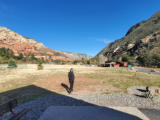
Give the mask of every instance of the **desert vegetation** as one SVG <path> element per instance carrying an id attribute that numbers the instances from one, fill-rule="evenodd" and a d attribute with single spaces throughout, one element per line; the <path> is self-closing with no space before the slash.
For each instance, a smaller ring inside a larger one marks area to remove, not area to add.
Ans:
<path id="1" fill-rule="evenodd" d="M 35 63 L 40 60 L 36 58 L 34 54 L 22 55 L 24 54 L 20 53 L 16 56 L 11 49 L 4 48 L 0 48 L 0 63 L 9 63 L 10 61 L 14 61 L 20 63 L 24 62 L 28 63 L 26 62 L 31 63 Z"/>
<path id="2" fill-rule="evenodd" d="M 59 59 L 55 60 L 51 59 L 38 58 L 33 54 L 24 54 L 20 53 L 17 55 L 15 55 L 11 49 L 4 48 L 0 48 L 0 62 L 1 64 L 5 63 L 9 63 L 10 61 L 14 61 L 16 63 L 31 63 L 33 64 L 38 63 L 36 64 L 43 63 L 52 63 L 61 65 L 68 64 L 93 64 L 98 65 L 98 61 L 94 59 L 92 59 L 88 60 L 83 58 L 80 60 L 69 61 L 61 60 L 57 60 Z M 53 56 L 57 56 L 61 54 L 57 53 Z"/>

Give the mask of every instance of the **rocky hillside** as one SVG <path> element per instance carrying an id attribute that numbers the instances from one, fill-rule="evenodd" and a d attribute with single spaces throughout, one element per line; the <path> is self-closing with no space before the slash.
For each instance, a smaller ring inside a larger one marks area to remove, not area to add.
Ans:
<path id="1" fill-rule="evenodd" d="M 156 13 L 150 18 L 149 19 L 136 24 L 130 28 L 124 37 L 115 41 L 116 42 L 111 43 L 100 52 L 96 57 L 102 65 L 106 61 L 126 61 L 130 63 L 131 64 L 146 66 L 158 66 L 160 61 L 160 11 L 159 11 Z"/>
<path id="2" fill-rule="evenodd" d="M 7 48 L 11 49 L 16 56 L 18 56 L 21 52 L 24 55 L 29 55 L 34 54 L 36 58 L 40 58 L 56 60 L 71 61 L 75 60 L 76 59 L 89 58 L 87 57 L 89 56 L 80 54 L 74 53 L 70 53 L 58 51 L 51 49 L 50 49 L 46 47 L 41 43 L 40 43 L 35 40 L 31 38 L 20 35 L 17 33 L 10 30 L 5 27 L 0 27 L 0 48 Z"/>
<path id="3" fill-rule="evenodd" d="M 75 53 L 69 52 L 63 52 L 65 56 L 69 57 L 67 58 L 72 58 L 74 60 L 82 60 L 83 59 L 88 60 L 92 58 L 93 57 L 89 56 L 86 54 Z"/>

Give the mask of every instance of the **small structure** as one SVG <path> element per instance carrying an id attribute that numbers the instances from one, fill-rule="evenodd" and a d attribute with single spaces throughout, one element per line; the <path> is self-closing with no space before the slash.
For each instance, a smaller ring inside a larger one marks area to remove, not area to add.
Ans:
<path id="1" fill-rule="evenodd" d="M 123 67 L 127 67 L 128 65 L 128 63 L 126 62 L 122 62 L 121 65 Z"/>
<path id="2" fill-rule="evenodd" d="M 115 64 L 114 67 L 120 67 L 120 64 Z"/>
<path id="3" fill-rule="evenodd" d="M 151 72 L 160 72 L 156 69 L 152 69 Z"/>
<path id="4" fill-rule="evenodd" d="M 109 62 L 107 61 L 103 64 L 100 65 L 103 67 L 128 67 L 128 63 L 126 62 Z"/>
<path id="5" fill-rule="evenodd" d="M 104 67 L 114 67 L 116 64 L 116 62 L 105 62 Z"/>
<path id="6" fill-rule="evenodd" d="M 76 65 L 82 65 L 84 63 L 80 62 L 77 62 Z"/>

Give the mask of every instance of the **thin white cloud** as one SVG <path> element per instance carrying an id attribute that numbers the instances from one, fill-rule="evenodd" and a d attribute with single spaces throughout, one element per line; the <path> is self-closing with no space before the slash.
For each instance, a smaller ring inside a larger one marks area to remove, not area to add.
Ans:
<path id="1" fill-rule="evenodd" d="M 93 41 L 101 42 L 105 44 L 109 44 L 109 43 L 113 42 L 113 40 L 105 38 L 100 38 L 92 37 L 88 37 L 89 40 L 95 40 Z"/>
<path id="2" fill-rule="evenodd" d="M 105 44 L 108 44 L 112 42 L 112 40 L 105 38 L 98 38 L 90 37 L 87 39 L 98 41 L 96 42 L 101 42 Z"/>
<path id="3" fill-rule="evenodd" d="M 108 44 L 113 41 L 106 38 L 96 38 L 96 41 L 103 42 L 104 44 Z"/>

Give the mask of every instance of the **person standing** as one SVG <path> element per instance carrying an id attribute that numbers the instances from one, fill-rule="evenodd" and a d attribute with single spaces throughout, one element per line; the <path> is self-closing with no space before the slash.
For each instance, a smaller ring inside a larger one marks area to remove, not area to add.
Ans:
<path id="1" fill-rule="evenodd" d="M 75 78 L 73 70 L 73 68 L 71 68 L 68 74 L 68 77 L 70 85 L 70 94 L 73 90 L 74 80 Z"/>

